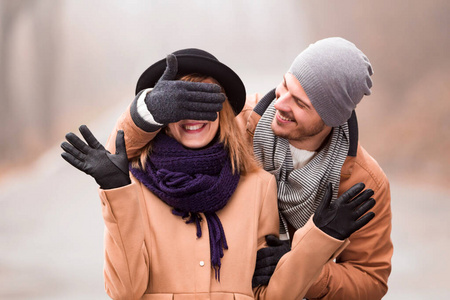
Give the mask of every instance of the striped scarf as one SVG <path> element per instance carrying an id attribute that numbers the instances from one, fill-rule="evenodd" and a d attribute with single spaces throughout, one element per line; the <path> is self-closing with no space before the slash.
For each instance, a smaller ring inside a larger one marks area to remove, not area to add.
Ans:
<path id="1" fill-rule="evenodd" d="M 280 215 L 280 233 L 287 233 L 287 222 L 296 229 L 301 228 L 315 211 L 324 195 L 329 182 L 333 183 L 333 199 L 337 198 L 339 186 L 341 169 L 349 149 L 349 131 L 347 123 L 338 127 L 334 127 L 328 142 L 316 155 L 311 161 L 301 168 L 294 170 L 292 158 L 289 147 L 289 141 L 283 138 L 275 136 L 271 128 L 271 124 L 276 112 L 274 105 L 275 99 L 263 114 L 255 129 L 253 144 L 256 159 L 262 163 L 264 169 L 276 177 L 278 185 L 278 204 Z"/>

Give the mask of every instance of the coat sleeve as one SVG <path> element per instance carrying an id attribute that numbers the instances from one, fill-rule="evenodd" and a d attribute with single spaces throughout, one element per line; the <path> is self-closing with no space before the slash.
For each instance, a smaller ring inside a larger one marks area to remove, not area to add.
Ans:
<path id="1" fill-rule="evenodd" d="M 104 241 L 104 271 L 105 289 L 108 295 L 114 299 L 140 299 L 143 295 L 148 286 L 149 274 L 149 257 L 144 238 L 144 230 L 140 206 L 139 188 L 135 182 L 131 184 L 120 188 L 108 190 L 99 190 L 100 197 L 102 204 L 102 212 L 105 224 Z"/>
<path id="2" fill-rule="evenodd" d="M 265 236 L 269 234 L 279 236 L 279 223 L 277 197 L 277 189 L 276 180 L 274 176 L 270 174 L 270 179 L 266 187 L 265 197 L 264 198 L 259 212 L 257 233 L 258 235 L 257 249 L 259 250 L 267 245 L 265 238 Z"/>
<path id="3" fill-rule="evenodd" d="M 292 245 L 292 250 L 281 258 L 271 279 L 268 286 L 260 286 L 254 289 L 255 299 L 301 299 L 305 294 L 309 287 L 313 284 L 320 272 L 324 264 L 336 257 L 348 243 L 348 241 L 341 241 L 328 236 L 315 226 L 311 218 L 306 225 L 295 233 Z M 276 181 L 273 176 L 268 185 L 268 190 L 265 197 L 259 220 L 258 237 L 258 249 L 265 246 L 265 235 L 270 234 L 274 234 L 278 235 L 279 227 L 279 222 L 277 204 L 277 198 Z"/>
<path id="4" fill-rule="evenodd" d="M 255 95 L 250 95 L 246 97 L 246 102 L 242 110 L 236 118 L 237 123 L 241 133 L 249 147 L 253 149 L 253 136 L 256 125 L 260 118 L 257 114 L 253 112 L 253 108 L 258 102 L 260 98 L 260 94 L 253 94 Z"/>
<path id="5" fill-rule="evenodd" d="M 389 183 L 383 174 L 380 172 L 377 185 L 372 179 L 360 180 L 366 183 L 366 188 L 372 188 L 375 193 L 373 197 L 377 202 L 372 211 L 375 212 L 375 217 L 365 226 L 350 237 L 351 244 L 337 257 L 336 262 L 329 262 L 323 269 L 318 279 L 313 285 L 306 295 L 307 299 L 374 299 L 381 299 L 387 292 L 387 282 L 391 269 L 391 259 L 393 251 L 392 243 L 390 238 L 391 230 L 391 222 L 390 193 Z M 349 188 L 354 182 L 349 182 L 344 185 L 344 189 Z"/>
<path id="6" fill-rule="evenodd" d="M 298 229 L 294 235 L 292 245 L 291 251 L 285 254 L 280 260 L 269 282 L 268 286 L 261 286 L 255 289 L 255 298 L 260 299 L 302 299 L 305 295 L 309 288 L 317 278 L 325 264 L 335 258 L 348 244 L 348 240 L 343 241 L 335 239 L 329 236 L 316 227 L 311 218 L 304 227 Z"/>
<path id="7" fill-rule="evenodd" d="M 113 130 L 109 137 L 105 148 L 112 153 L 116 152 L 115 151 L 115 141 L 118 130 L 124 130 L 124 136 L 127 153 L 127 156 L 129 160 L 136 157 L 140 155 L 140 150 L 144 147 L 155 137 L 159 130 L 155 131 L 146 131 L 137 126 L 133 119 L 131 115 L 133 109 L 135 110 L 136 103 L 138 96 L 127 108 L 125 112 L 119 117 Z M 133 112 L 135 115 L 136 113 L 134 110 Z"/>

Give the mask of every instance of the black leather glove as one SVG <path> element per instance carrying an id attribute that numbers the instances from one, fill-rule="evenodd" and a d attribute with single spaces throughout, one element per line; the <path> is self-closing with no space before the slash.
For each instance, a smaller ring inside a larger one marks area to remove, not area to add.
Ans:
<path id="1" fill-rule="evenodd" d="M 370 188 L 362 192 L 365 187 L 363 183 L 356 184 L 344 193 L 335 201 L 331 204 L 332 192 L 332 184 L 329 183 L 326 193 L 315 213 L 313 219 L 313 221 L 317 227 L 327 234 L 337 239 L 342 240 L 346 239 L 353 233 L 361 228 L 369 222 L 375 215 L 373 212 L 365 213 L 375 205 L 375 201 L 372 197 L 374 193 Z"/>
<path id="2" fill-rule="evenodd" d="M 219 85 L 209 83 L 174 80 L 178 70 L 178 63 L 175 55 L 169 54 L 166 59 L 167 66 L 165 71 L 151 92 L 146 95 L 145 102 L 155 121 L 164 125 L 186 119 L 197 120 L 207 120 L 212 121 L 216 120 L 218 112 L 222 109 L 222 104 L 225 100 L 225 95 L 222 93 Z"/>
<path id="3" fill-rule="evenodd" d="M 267 285 L 275 269 L 278 262 L 284 254 L 290 251 L 290 242 L 287 240 L 281 240 L 276 237 L 277 236 L 271 235 L 266 236 L 266 240 L 268 247 L 263 248 L 258 250 L 255 270 L 252 280 L 252 289 L 260 285 Z"/>
<path id="4" fill-rule="evenodd" d="M 73 166 L 78 169 L 93 177 L 102 189 L 109 189 L 116 188 L 127 185 L 131 183 L 128 166 L 128 161 L 126 151 L 123 131 L 119 130 L 116 139 L 116 153 L 113 155 L 103 147 L 93 135 L 87 126 L 83 125 L 78 129 L 88 144 L 84 143 L 80 138 L 73 133 L 67 133 L 66 138 L 69 143 L 64 142 L 60 145 L 64 151 L 61 155 L 68 162 Z"/>

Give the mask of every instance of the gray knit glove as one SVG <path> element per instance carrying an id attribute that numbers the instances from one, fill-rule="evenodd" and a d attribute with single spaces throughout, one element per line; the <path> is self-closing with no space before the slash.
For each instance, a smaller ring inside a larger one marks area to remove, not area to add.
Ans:
<path id="1" fill-rule="evenodd" d="M 146 95 L 145 102 L 155 121 L 164 125 L 186 119 L 197 120 L 206 120 L 213 121 L 217 119 L 217 114 L 222 108 L 222 104 L 225 100 L 225 95 L 222 93 L 220 85 L 200 82 L 193 82 L 174 80 L 178 70 L 178 63 L 175 55 L 169 54 L 166 59 L 167 66 L 165 71 L 151 92 Z"/>

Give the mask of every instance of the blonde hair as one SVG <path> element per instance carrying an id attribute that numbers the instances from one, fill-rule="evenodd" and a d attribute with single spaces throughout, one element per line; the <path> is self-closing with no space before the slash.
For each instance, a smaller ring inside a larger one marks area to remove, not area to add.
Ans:
<path id="1" fill-rule="evenodd" d="M 257 164 L 253 157 L 251 150 L 246 144 L 245 140 L 238 126 L 234 112 L 227 97 L 219 114 L 219 140 L 229 152 L 233 173 L 239 172 L 239 173 L 243 174 L 254 171 L 257 167 Z M 143 149 L 142 147 L 140 154 L 132 160 L 132 167 L 141 169 L 145 166 L 148 156 L 151 152 L 152 146 L 152 141 L 150 141 Z M 207 79 L 212 80 L 215 84 L 221 85 L 216 80 L 208 76 L 197 74 L 190 74 L 182 77 L 179 80 L 195 82 L 201 82 Z M 225 94 L 223 87 L 221 91 Z"/>

